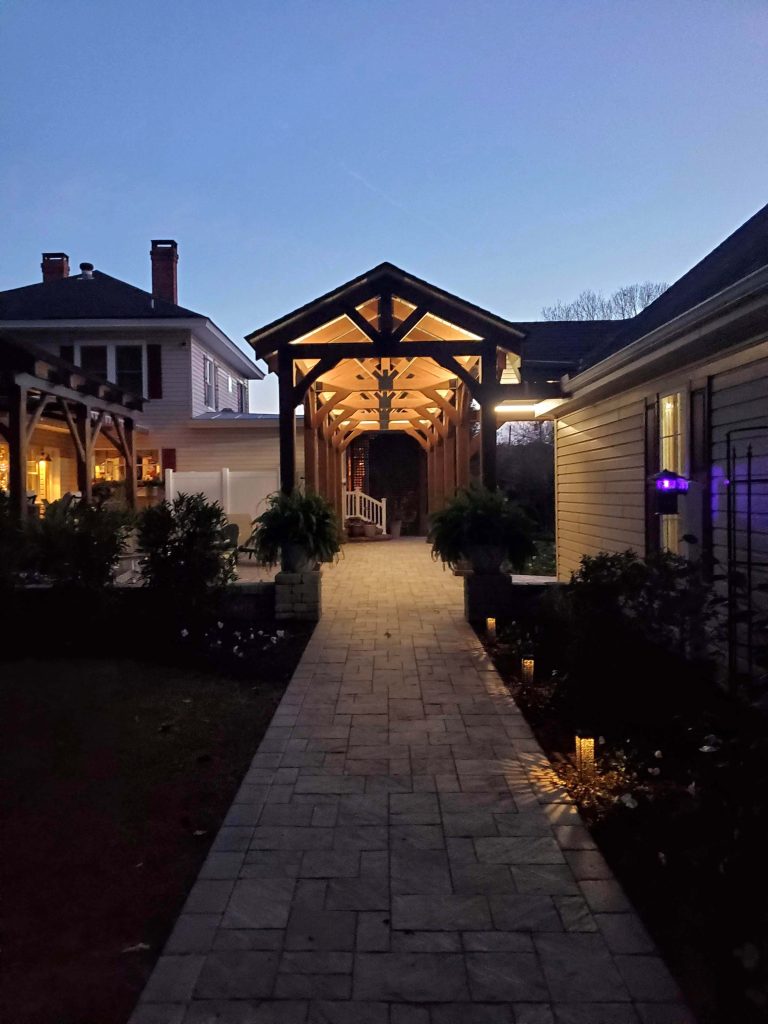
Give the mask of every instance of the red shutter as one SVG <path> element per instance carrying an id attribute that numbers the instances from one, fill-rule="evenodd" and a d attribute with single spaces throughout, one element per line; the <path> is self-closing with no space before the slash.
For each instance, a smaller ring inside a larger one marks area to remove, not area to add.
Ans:
<path id="1" fill-rule="evenodd" d="M 176 457 L 176 448 L 163 448 L 161 451 L 161 463 L 163 470 L 168 470 L 176 471 L 177 462 Z"/>
<path id="2" fill-rule="evenodd" d="M 147 370 L 148 374 L 147 389 L 147 397 L 150 399 L 162 399 L 163 395 L 162 380 L 162 354 L 161 345 L 157 344 L 147 344 Z"/>
<path id="3" fill-rule="evenodd" d="M 660 469 L 659 407 L 658 396 L 646 404 L 645 417 L 645 472 L 646 476 L 645 487 L 645 552 L 647 556 L 660 550 L 660 522 L 655 510 L 655 493 L 653 483 L 651 479 Z"/>

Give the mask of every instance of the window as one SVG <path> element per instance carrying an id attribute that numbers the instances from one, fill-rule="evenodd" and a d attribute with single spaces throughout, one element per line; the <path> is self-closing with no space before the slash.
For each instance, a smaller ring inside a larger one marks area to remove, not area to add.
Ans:
<path id="1" fill-rule="evenodd" d="M 151 450 L 138 450 L 136 453 L 136 460 L 137 480 L 139 483 L 158 482 L 162 480 L 162 474 L 158 449 Z"/>
<path id="2" fill-rule="evenodd" d="M 81 345 L 79 353 L 75 351 L 76 363 L 87 373 L 100 377 L 106 380 L 108 379 L 108 354 L 107 346 L 103 345 Z"/>
<path id="3" fill-rule="evenodd" d="M 204 355 L 204 403 L 208 408 L 215 409 L 215 366 L 213 361 Z"/>
<path id="4" fill-rule="evenodd" d="M 659 407 L 659 469 L 684 474 L 683 397 L 681 392 L 661 396 Z M 678 515 L 660 516 L 662 548 L 678 554 L 680 548 L 680 528 Z"/>
<path id="5" fill-rule="evenodd" d="M 143 347 L 136 345 L 116 345 L 115 350 L 115 382 L 123 389 L 136 395 L 143 395 Z"/>
<path id="6" fill-rule="evenodd" d="M 93 481 L 118 482 L 125 480 L 125 460 L 113 449 L 94 449 Z"/>
<path id="7" fill-rule="evenodd" d="M 81 367 L 85 372 L 114 383 L 130 393 L 140 396 L 147 394 L 145 389 L 147 356 L 146 347 L 143 343 L 109 345 L 83 342 L 73 345 L 60 346 L 61 357 Z"/>

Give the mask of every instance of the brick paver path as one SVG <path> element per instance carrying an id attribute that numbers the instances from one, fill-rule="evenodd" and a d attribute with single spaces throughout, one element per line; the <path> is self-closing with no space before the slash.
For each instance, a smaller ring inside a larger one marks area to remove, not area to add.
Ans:
<path id="1" fill-rule="evenodd" d="M 131 1024 L 538 1024 L 687 1024 L 691 1020 L 661 959 L 556 780 L 539 746 L 463 617 L 461 581 L 432 562 L 422 539 L 348 546 L 339 565 L 324 572 L 324 618 L 313 635 L 140 1002 Z"/>

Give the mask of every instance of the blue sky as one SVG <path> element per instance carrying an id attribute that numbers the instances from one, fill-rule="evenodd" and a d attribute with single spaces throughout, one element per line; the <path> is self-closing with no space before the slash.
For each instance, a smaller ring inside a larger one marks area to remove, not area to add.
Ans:
<path id="1" fill-rule="evenodd" d="M 559 0 L 441 0 L 151 0 L 68 0 L 5 0 L 0 9 L 0 289 L 37 281 L 41 251 L 58 249 L 139 286 L 149 286 L 149 239 L 170 236 L 180 241 L 180 302 L 209 315 L 234 339 L 385 259 L 512 319 L 535 319 L 543 306 L 590 287 L 606 290 L 640 279 L 673 280 L 768 200 L 768 5 L 762 0 Z M 268 383 L 256 387 L 254 408 L 274 409 L 276 390 Z"/>

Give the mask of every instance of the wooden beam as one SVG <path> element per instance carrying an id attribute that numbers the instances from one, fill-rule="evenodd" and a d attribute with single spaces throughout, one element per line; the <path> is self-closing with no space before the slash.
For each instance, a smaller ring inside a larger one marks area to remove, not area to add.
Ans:
<path id="1" fill-rule="evenodd" d="M 345 311 L 347 316 L 358 329 L 374 344 L 378 344 L 380 337 L 379 333 L 353 306 L 348 306 Z"/>
<path id="2" fill-rule="evenodd" d="M 399 343 L 418 323 L 428 311 L 425 306 L 418 306 L 392 331 L 392 342 Z"/>
<path id="3" fill-rule="evenodd" d="M 318 362 L 294 385 L 292 367 L 289 373 L 291 380 L 293 394 L 292 399 L 294 409 L 301 404 L 308 389 L 314 383 L 324 374 L 333 369 L 340 361 L 341 357 L 337 358 L 336 353 L 329 354 L 327 350 L 322 356 L 318 357 Z M 280 368 L 284 363 L 291 367 L 294 359 L 299 357 L 289 351 L 281 354 L 278 360 L 278 374 L 282 373 Z"/>
<path id="4" fill-rule="evenodd" d="M 447 416 L 452 423 L 457 424 L 460 422 L 460 415 L 458 409 L 435 389 L 420 387 L 422 393 L 433 401 Z"/>
<path id="5" fill-rule="evenodd" d="M 479 382 L 450 354 L 438 354 L 433 356 L 434 360 L 461 380 L 467 387 L 473 397 L 477 397 L 480 391 Z"/>
<path id="6" fill-rule="evenodd" d="M 27 426 L 27 444 L 30 444 L 35 430 L 38 426 L 47 407 L 53 399 L 53 396 L 47 395 L 41 395 L 38 404 L 31 417 Z"/>
<path id="7" fill-rule="evenodd" d="M 481 443 L 481 478 L 484 486 L 494 491 L 497 486 L 497 419 L 495 411 L 495 399 L 491 389 L 487 388 L 480 397 Z M 484 352 L 481 363 L 481 375 L 484 386 L 495 382 L 496 366 L 495 351 L 489 348 Z"/>
<path id="8" fill-rule="evenodd" d="M 352 394 L 350 390 L 343 388 L 338 388 L 334 392 L 331 398 L 317 408 L 311 418 L 311 423 L 313 427 L 318 427 L 329 414 L 332 410 Z"/>

